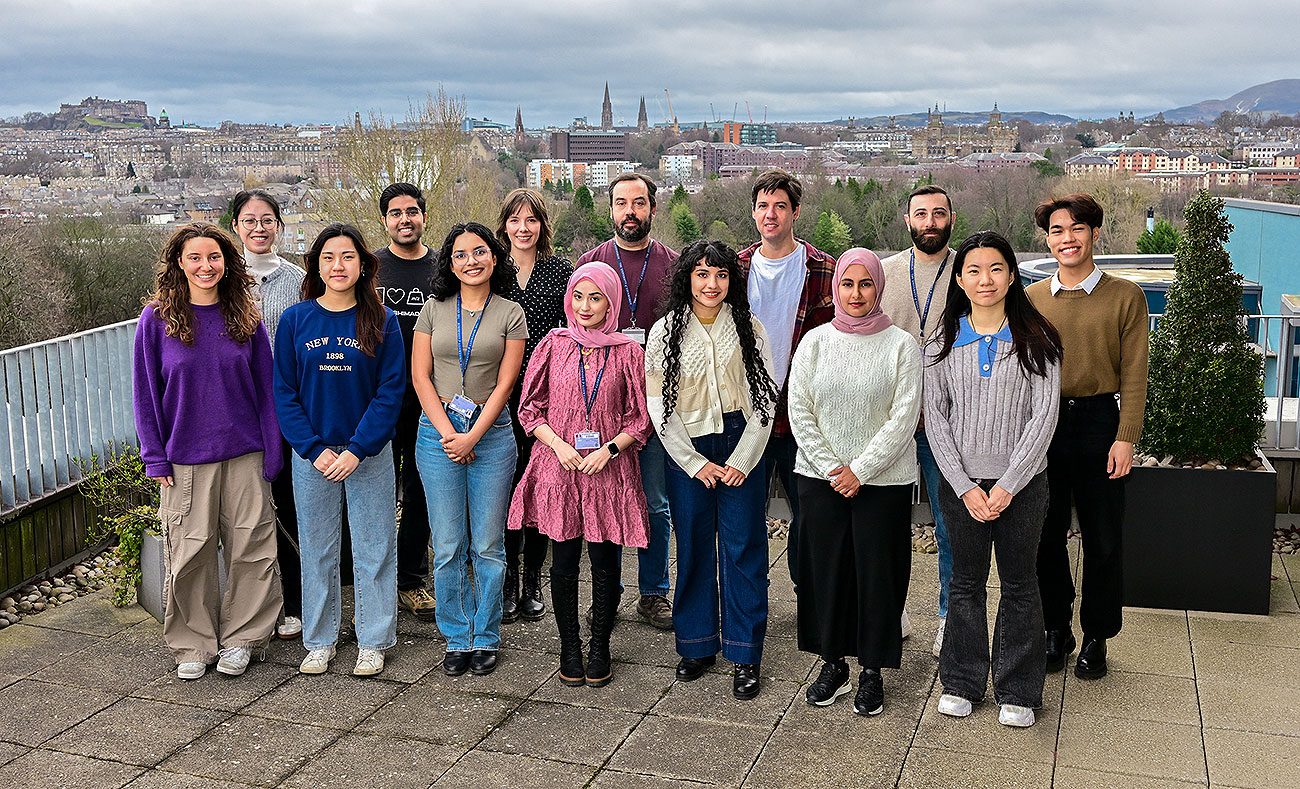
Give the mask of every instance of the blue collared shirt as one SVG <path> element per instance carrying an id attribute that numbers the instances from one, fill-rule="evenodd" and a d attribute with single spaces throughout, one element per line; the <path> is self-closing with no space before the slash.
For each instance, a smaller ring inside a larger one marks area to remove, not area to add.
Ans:
<path id="1" fill-rule="evenodd" d="M 958 332 L 953 347 L 960 347 L 972 343 L 978 342 L 979 373 L 980 377 L 991 377 L 992 366 L 997 354 L 999 341 L 1011 342 L 1012 336 L 1009 325 L 1004 325 L 997 333 L 990 335 L 979 334 L 971 326 L 967 316 L 961 316 L 959 320 Z"/>

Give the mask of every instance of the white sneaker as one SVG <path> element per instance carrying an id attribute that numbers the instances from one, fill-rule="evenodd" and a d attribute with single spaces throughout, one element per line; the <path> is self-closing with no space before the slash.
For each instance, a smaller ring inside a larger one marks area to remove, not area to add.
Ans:
<path id="1" fill-rule="evenodd" d="M 357 659 L 353 674 L 360 676 L 376 675 L 384 669 L 384 656 L 382 651 L 377 649 L 361 648 L 358 653 Z"/>
<path id="2" fill-rule="evenodd" d="M 329 662 L 335 655 L 335 648 L 332 644 L 330 647 L 310 650 L 299 666 L 300 673 L 309 674 L 319 674 L 324 673 L 328 670 Z"/>
<path id="3" fill-rule="evenodd" d="M 1023 728 L 1032 726 L 1035 722 L 1035 716 L 1032 708 L 1009 704 L 1002 704 L 1000 708 L 999 722 L 1003 725 Z"/>
<path id="4" fill-rule="evenodd" d="M 299 637 L 302 633 L 303 627 L 302 619 L 294 616 L 286 616 L 283 622 L 277 626 L 277 636 L 282 639 L 291 639 Z"/>
<path id="5" fill-rule="evenodd" d="M 200 678 L 204 676 L 207 667 L 205 663 L 201 662 L 184 662 L 177 665 L 177 677 L 182 680 L 192 680 Z"/>
<path id="6" fill-rule="evenodd" d="M 219 660 L 216 667 L 218 672 L 232 676 L 238 676 L 243 674 L 247 668 L 252 658 L 252 650 L 247 647 L 227 647 L 219 649 Z"/>
<path id="7" fill-rule="evenodd" d="M 939 713 L 955 717 L 965 717 L 970 715 L 972 711 L 972 705 L 969 700 L 961 697 L 944 693 L 941 697 L 938 703 L 938 711 Z"/>
<path id="8" fill-rule="evenodd" d="M 908 639 L 913 633 L 913 629 L 906 609 L 903 609 L 901 617 L 901 638 L 904 640 Z"/>
<path id="9" fill-rule="evenodd" d="M 932 649 L 932 653 L 935 658 L 939 658 L 941 653 L 946 625 L 946 617 L 940 617 L 936 635 Z"/>

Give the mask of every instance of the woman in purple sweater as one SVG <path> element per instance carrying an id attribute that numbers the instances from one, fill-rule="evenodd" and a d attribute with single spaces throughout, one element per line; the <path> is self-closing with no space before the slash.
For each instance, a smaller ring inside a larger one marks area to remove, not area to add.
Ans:
<path id="1" fill-rule="evenodd" d="M 181 679 L 197 679 L 218 657 L 217 670 L 230 676 L 244 673 L 254 650 L 265 646 L 275 629 L 282 598 L 276 551 L 275 518 L 269 483 L 282 468 L 282 443 L 272 395 L 272 359 L 267 334 L 250 294 L 251 279 L 231 237 L 214 225 L 200 222 L 181 227 L 160 253 L 155 290 L 137 325 L 133 361 L 135 418 L 147 475 L 161 484 L 160 518 L 165 543 L 167 570 L 163 632 Z M 217 598 L 217 549 L 220 542 L 229 572 L 225 599 Z"/>

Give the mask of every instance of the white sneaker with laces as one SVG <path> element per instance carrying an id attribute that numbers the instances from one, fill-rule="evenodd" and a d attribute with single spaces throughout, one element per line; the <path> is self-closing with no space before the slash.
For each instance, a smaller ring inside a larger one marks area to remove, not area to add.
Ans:
<path id="1" fill-rule="evenodd" d="M 939 713 L 955 717 L 965 717 L 971 714 L 972 710 L 972 705 L 969 700 L 961 697 L 949 694 L 942 694 L 938 704 L 938 711 Z"/>
<path id="2" fill-rule="evenodd" d="M 946 617 L 940 617 L 936 635 L 932 649 L 932 653 L 935 658 L 939 658 L 941 653 L 946 625 Z"/>
<path id="3" fill-rule="evenodd" d="M 247 647 L 226 647 L 219 650 L 219 659 L 216 667 L 218 672 L 232 676 L 238 676 L 243 674 L 247 668 L 252 658 L 252 650 Z"/>
<path id="4" fill-rule="evenodd" d="M 300 673 L 309 674 L 322 674 L 328 670 L 329 662 L 335 655 L 335 648 L 333 644 L 330 647 L 310 650 L 299 666 Z"/>
<path id="5" fill-rule="evenodd" d="M 382 651 L 377 649 L 361 648 L 358 653 L 353 675 L 368 676 L 380 673 L 384 666 L 384 656 Z"/>
<path id="6" fill-rule="evenodd" d="M 901 638 L 904 640 L 908 639 L 913 633 L 913 629 L 906 609 L 903 609 L 901 617 Z"/>
<path id="7" fill-rule="evenodd" d="M 178 664 L 177 669 L 177 675 L 180 680 L 192 680 L 200 678 L 204 676 L 207 667 L 205 663 L 192 661 Z"/>
<path id="8" fill-rule="evenodd" d="M 1035 716 L 1032 708 L 1009 704 L 1002 704 L 1000 708 L 999 721 L 1002 725 L 1023 728 L 1032 726 L 1035 722 Z"/>
<path id="9" fill-rule="evenodd" d="M 277 636 L 282 639 L 291 639 L 299 637 L 302 633 L 303 627 L 302 618 L 293 616 L 285 616 L 284 620 L 277 628 Z"/>

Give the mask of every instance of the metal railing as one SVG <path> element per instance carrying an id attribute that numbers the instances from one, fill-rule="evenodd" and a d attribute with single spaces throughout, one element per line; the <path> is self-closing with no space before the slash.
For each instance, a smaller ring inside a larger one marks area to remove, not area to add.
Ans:
<path id="1" fill-rule="evenodd" d="M 3 378 L 6 412 L 0 415 L 0 516 L 74 485 L 82 479 L 81 463 L 138 444 L 132 405 L 132 352 L 136 318 L 104 327 L 0 352 L 0 374 Z"/>

